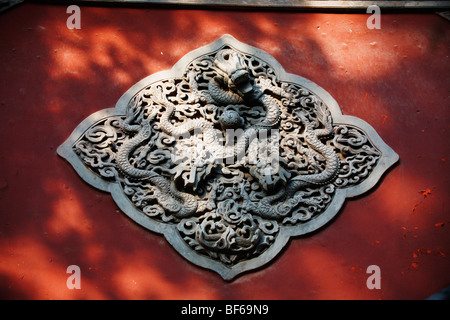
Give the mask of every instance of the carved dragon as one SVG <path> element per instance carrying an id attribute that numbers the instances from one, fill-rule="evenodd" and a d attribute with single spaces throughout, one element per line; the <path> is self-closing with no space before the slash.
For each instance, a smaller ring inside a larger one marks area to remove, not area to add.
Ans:
<path id="1" fill-rule="evenodd" d="M 333 131 L 331 115 L 322 103 L 317 112 L 319 120 L 325 127 L 324 129 L 314 129 L 311 123 L 301 111 L 296 114 L 301 120 L 305 127 L 305 141 L 310 147 L 324 157 L 326 165 L 324 170 L 320 173 L 304 175 L 298 175 L 290 179 L 285 189 L 280 190 L 277 194 L 261 199 L 257 205 L 252 202 L 248 202 L 249 210 L 263 217 L 267 218 L 278 219 L 286 216 L 297 206 L 301 203 L 308 205 L 310 201 L 304 199 L 300 196 L 296 196 L 296 192 L 302 188 L 317 185 L 325 185 L 331 182 L 337 175 L 339 171 L 339 157 L 332 148 L 322 143 L 319 138 L 331 135 Z"/>
<path id="2" fill-rule="evenodd" d="M 209 146 L 216 162 L 221 163 L 229 157 L 235 158 L 245 154 L 250 144 L 260 131 L 267 130 L 274 128 L 279 124 L 281 111 L 279 103 L 270 93 L 279 97 L 292 98 L 289 93 L 274 87 L 267 81 L 260 79 L 252 84 L 248 71 L 241 55 L 232 49 L 222 49 L 216 55 L 214 61 L 216 75 L 210 79 L 207 90 L 199 90 L 193 75 L 188 75 L 189 83 L 193 93 L 195 102 L 201 100 L 217 106 L 223 106 L 239 104 L 256 105 L 262 105 L 265 109 L 265 116 L 262 121 L 246 128 L 237 140 L 236 144 L 223 146 L 219 139 L 218 132 L 210 122 L 204 119 L 189 119 L 178 125 L 171 124 L 171 119 L 177 107 L 163 93 L 161 89 L 155 86 L 150 89 L 150 94 L 154 102 L 163 106 L 165 110 L 159 120 L 161 130 L 169 136 L 178 137 L 200 131 L 203 132 L 204 142 Z M 333 132 L 331 116 L 323 104 L 317 111 L 318 119 L 325 129 L 314 129 L 311 123 L 300 110 L 297 115 L 304 125 L 306 143 L 323 157 L 326 163 L 325 169 L 319 173 L 294 176 L 286 186 L 275 194 L 261 199 L 258 204 L 249 201 L 247 210 L 265 218 L 279 219 L 289 214 L 293 208 L 305 200 L 295 196 L 299 189 L 310 186 L 327 184 L 336 176 L 339 170 L 339 159 L 334 150 L 321 142 L 320 138 L 329 135 Z M 198 205 L 195 197 L 188 193 L 184 193 L 177 189 L 174 181 L 170 182 L 158 172 L 174 173 L 160 167 L 156 167 L 149 170 L 139 169 L 132 165 L 129 160 L 131 153 L 148 141 L 151 135 L 151 121 L 157 116 L 155 111 L 146 120 L 141 114 L 138 118 L 133 107 L 129 106 L 127 117 L 123 123 L 122 130 L 132 133 L 136 133 L 134 137 L 125 141 L 119 149 L 116 158 L 117 167 L 126 175 L 137 180 L 148 180 L 159 190 L 158 203 L 178 217 L 189 217 L 196 212 Z M 243 127 L 243 121 L 238 112 L 229 110 L 222 114 L 220 121 L 223 129 Z M 131 125 L 132 120 L 139 124 Z"/>
<path id="3" fill-rule="evenodd" d="M 153 231 L 163 233 L 173 247 L 190 261 L 219 273 L 227 280 L 242 272 L 262 266 L 278 254 L 289 237 L 306 234 L 318 229 L 335 216 L 346 198 L 359 195 L 373 187 L 383 172 L 398 160 L 397 154 L 383 142 L 370 125 L 359 119 L 342 115 L 336 102 L 314 83 L 301 77 L 286 73 L 276 60 L 268 54 L 239 42 L 230 36 L 225 36 L 214 43 L 188 54 L 172 68 L 142 80 L 127 91 L 114 108 L 97 112 L 86 119 L 58 149 L 58 154 L 67 159 L 87 182 L 101 190 L 110 191 L 118 205 L 136 222 Z"/>
<path id="4" fill-rule="evenodd" d="M 165 171 L 168 173 L 174 173 L 162 167 L 155 167 L 150 170 L 139 169 L 133 166 L 129 161 L 130 155 L 134 151 L 140 146 L 148 142 L 151 136 L 152 131 L 151 126 L 151 122 L 157 113 L 152 113 L 145 121 L 141 113 L 137 120 L 141 124 L 132 125 L 131 122 L 136 118 L 135 109 L 131 106 L 127 111 L 127 118 L 123 121 L 122 130 L 132 133 L 137 133 L 134 137 L 125 141 L 119 149 L 116 155 L 116 163 L 118 167 L 123 173 L 132 178 L 138 180 L 148 180 L 158 188 L 155 195 L 160 205 L 177 217 L 182 218 L 191 215 L 196 212 L 198 206 L 197 201 L 193 195 L 179 191 L 176 187 L 173 181 L 171 183 L 157 171 Z"/>

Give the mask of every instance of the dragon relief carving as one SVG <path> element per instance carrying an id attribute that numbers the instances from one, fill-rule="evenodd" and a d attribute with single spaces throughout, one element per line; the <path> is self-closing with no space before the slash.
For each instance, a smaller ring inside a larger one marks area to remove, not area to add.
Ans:
<path id="1" fill-rule="evenodd" d="M 255 261 L 265 256 L 274 257 L 286 241 L 285 231 L 313 224 L 320 216 L 339 209 L 332 208 L 336 195 L 356 187 L 368 178 L 377 167 L 385 154 L 392 151 L 380 140 L 377 147 L 365 129 L 353 123 L 336 122 L 327 102 L 306 85 L 281 78 L 273 66 L 260 57 L 259 51 L 243 50 L 249 48 L 228 36 L 217 42 L 184 64 L 183 72 L 175 76 L 160 78 L 135 89 L 120 113 L 90 120 L 84 131 L 70 141 L 70 152 L 82 162 L 89 175 L 99 177 L 107 184 L 119 184 L 124 196 L 132 205 L 135 215 L 145 216 L 152 231 L 162 224 L 170 225 L 172 234 L 166 236 L 180 253 L 190 248 L 189 260 L 220 273 L 227 279 L 247 269 L 259 267 L 258 261 L 245 267 L 244 262 Z"/>

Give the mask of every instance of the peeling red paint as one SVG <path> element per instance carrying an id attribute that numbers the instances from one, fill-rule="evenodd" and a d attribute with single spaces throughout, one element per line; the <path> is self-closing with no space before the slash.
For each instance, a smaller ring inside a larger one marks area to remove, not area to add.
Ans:
<path id="1" fill-rule="evenodd" d="M 423 191 L 421 191 L 422 195 L 426 198 L 427 196 L 431 194 L 431 189 L 427 189 Z"/>

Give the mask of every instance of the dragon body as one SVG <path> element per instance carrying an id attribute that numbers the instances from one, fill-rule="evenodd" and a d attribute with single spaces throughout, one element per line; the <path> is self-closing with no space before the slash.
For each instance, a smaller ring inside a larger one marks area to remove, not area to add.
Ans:
<path id="1" fill-rule="evenodd" d="M 194 78 L 190 77 L 190 85 L 193 93 L 197 100 L 202 100 L 208 103 L 221 106 L 249 103 L 262 105 L 266 111 L 264 119 L 258 123 L 245 128 L 235 144 L 223 146 L 218 136 L 217 131 L 210 122 L 204 119 L 190 119 L 178 125 L 172 124 L 171 119 L 176 109 L 175 105 L 165 96 L 159 87 L 152 87 L 150 91 L 153 101 L 163 106 L 165 110 L 159 120 L 160 129 L 168 135 L 174 137 L 181 137 L 196 132 L 202 131 L 204 142 L 212 152 L 214 159 L 222 161 L 231 157 L 235 158 L 245 154 L 250 144 L 260 131 L 274 128 L 279 124 L 281 114 L 279 102 L 267 92 L 283 97 L 290 97 L 287 93 L 279 89 L 275 90 L 268 84 L 262 81 L 257 85 L 252 85 L 249 80 L 249 75 L 241 56 L 232 50 L 225 49 L 218 52 L 214 61 L 218 75 L 211 78 L 208 85 L 208 90 L 199 91 Z M 314 174 L 299 175 L 291 179 L 282 190 L 273 195 L 264 198 L 257 203 L 249 203 L 248 210 L 264 218 L 278 219 L 289 214 L 296 205 L 307 201 L 295 196 L 297 191 L 308 186 L 325 184 L 335 177 L 339 168 L 339 160 L 332 148 L 327 146 L 320 141 L 320 137 L 332 134 L 331 116 L 325 106 L 318 111 L 318 117 L 325 129 L 315 129 L 309 120 L 302 113 L 298 114 L 305 127 L 305 142 L 325 159 L 326 167 L 322 172 Z M 129 106 L 129 113 L 123 123 L 122 130 L 136 134 L 124 142 L 116 154 L 116 162 L 119 170 L 131 178 L 138 180 L 148 180 L 156 189 L 156 199 L 161 206 L 179 218 L 188 217 L 192 215 L 197 211 L 198 205 L 196 198 L 189 193 L 182 192 L 176 188 L 174 181 L 169 182 L 156 168 L 150 170 L 137 168 L 129 162 L 130 156 L 136 149 L 149 141 L 152 131 L 151 123 L 156 113 L 144 120 L 141 115 L 137 120 L 133 108 Z M 234 127 L 239 126 L 240 114 L 231 112 L 226 115 L 234 121 L 223 121 L 222 126 L 225 130 L 231 122 Z M 139 124 L 132 125 L 133 120 Z"/>

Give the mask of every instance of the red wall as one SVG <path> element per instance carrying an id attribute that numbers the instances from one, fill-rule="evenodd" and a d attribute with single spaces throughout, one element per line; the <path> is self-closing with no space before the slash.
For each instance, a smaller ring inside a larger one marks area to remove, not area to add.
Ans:
<path id="1" fill-rule="evenodd" d="M 0 297 L 27 299 L 372 299 L 423 299 L 450 284 L 449 153 L 450 30 L 448 21 L 434 14 L 382 14 L 380 31 L 366 28 L 367 15 L 281 12 L 212 11 L 81 7 L 81 30 L 69 30 L 66 26 L 66 7 L 25 4 L 0 15 Z M 187 52 L 216 40 L 226 32 L 243 42 L 261 48 L 272 55 L 290 72 L 306 77 L 324 88 L 337 100 L 345 114 L 359 117 L 371 124 L 385 141 L 400 155 L 400 161 L 369 194 L 347 202 L 335 220 L 320 232 L 293 240 L 276 260 L 260 271 L 248 273 L 231 282 L 225 282 L 218 275 L 187 262 L 163 238 L 140 227 L 120 212 L 110 196 L 87 185 L 64 160 L 56 156 L 56 149 L 82 120 L 95 111 L 113 106 L 123 93 L 137 81 L 152 73 L 169 68 Z M 381 267 L 381 290 L 368 290 L 366 268 L 373 264 Z M 68 265 L 78 265 L 81 269 L 81 290 L 69 290 L 66 286 Z"/>

